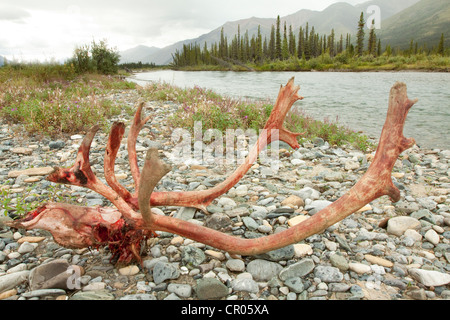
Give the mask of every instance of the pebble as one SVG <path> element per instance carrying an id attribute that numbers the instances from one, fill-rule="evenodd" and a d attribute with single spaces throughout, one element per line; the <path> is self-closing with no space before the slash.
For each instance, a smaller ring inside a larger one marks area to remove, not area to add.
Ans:
<path id="1" fill-rule="evenodd" d="M 170 283 L 167 288 L 167 289 L 170 293 L 174 293 L 178 296 L 184 298 L 188 298 L 191 296 L 192 292 L 192 287 L 188 284 L 184 284 Z"/>
<path id="2" fill-rule="evenodd" d="M 0 209 L 0 299 L 141 300 L 265 299 L 284 300 L 369 299 L 380 296 L 389 299 L 441 300 L 450 298 L 450 150 L 423 150 L 416 146 L 404 152 L 394 168 L 393 179 L 401 192 L 401 201 L 393 203 L 386 197 L 375 200 L 342 221 L 298 243 L 257 256 L 233 255 L 176 235 L 162 233 L 159 238 L 151 239 L 144 251 L 142 266 L 134 265 L 118 267 L 111 263 L 111 253 L 106 249 L 75 250 L 59 247 L 48 233 L 37 230 L 12 230 L 1 224 L 2 218 L 15 212 Z M 236 186 L 208 206 L 209 215 L 192 208 L 151 208 L 156 214 L 174 216 L 241 237 L 257 238 L 291 228 L 303 222 L 336 200 L 358 180 L 373 157 L 346 146 L 336 148 L 323 141 L 303 142 L 301 148 L 291 153 L 287 145 L 278 172 L 256 163 Z M 31 186 L 37 201 L 48 201 L 50 184 L 43 178 L 54 170 L 54 166 L 71 166 L 82 135 L 41 143 L 33 138 L 21 140 L 7 133 L 13 129 L 2 123 L 0 130 L 0 156 L 4 157 L 0 165 L 1 188 L 14 195 L 10 205 Z M 187 164 L 176 168 L 161 182 L 161 188 L 172 190 L 203 190 L 225 180 L 231 169 L 200 164 Z M 169 102 L 163 107 L 155 107 L 152 129 L 143 128 L 143 134 L 158 134 L 157 143 L 144 136 L 137 139 L 142 152 L 153 143 L 166 152 L 171 150 L 170 138 L 166 133 L 165 113 L 177 109 L 177 104 Z M 73 198 L 82 205 L 107 205 L 104 197 L 80 187 L 68 187 Z M 100 134 L 94 138 L 90 159 L 101 179 L 105 136 Z M 127 154 L 120 149 L 116 164 L 116 176 L 125 187 L 134 183 L 127 167 Z M 129 104 L 139 98 L 136 90 L 113 94 L 114 98 Z M 130 119 L 124 112 L 121 117 Z"/>
<path id="3" fill-rule="evenodd" d="M 226 263 L 226 265 L 227 269 L 233 272 L 241 272 L 245 270 L 245 264 L 242 260 L 238 259 L 229 259 Z"/>
<path id="4" fill-rule="evenodd" d="M 140 268 L 135 265 L 129 265 L 131 266 L 124 267 L 119 269 L 119 273 L 122 275 L 131 276 L 138 274 L 140 270 L 138 269 Z"/>
<path id="5" fill-rule="evenodd" d="M 280 264 L 273 262 L 261 259 L 255 259 L 248 263 L 246 270 L 251 274 L 253 279 L 257 281 L 268 281 L 279 274 L 283 268 Z"/>
<path id="6" fill-rule="evenodd" d="M 429 287 L 433 286 L 434 287 L 446 285 L 450 283 L 450 274 L 431 270 L 426 270 L 413 268 L 409 270 L 409 274 L 415 279 L 422 284 Z"/>
<path id="7" fill-rule="evenodd" d="M 414 218 L 406 216 L 398 216 L 400 217 L 396 217 L 389 219 L 388 223 L 387 232 L 394 235 L 399 236 L 403 235 L 406 230 L 411 229 L 417 229 L 421 227 L 420 221 Z"/>
<path id="8" fill-rule="evenodd" d="M 196 294 L 198 299 L 202 300 L 215 299 L 219 299 L 227 296 L 229 293 L 228 287 L 226 286 L 220 281 L 215 278 L 204 278 L 197 281 L 196 288 Z"/>
<path id="9" fill-rule="evenodd" d="M 372 272 L 372 270 L 369 265 L 364 264 L 355 262 L 352 262 L 348 264 L 349 268 L 349 270 L 353 271 L 359 274 L 367 274 Z"/>
<path id="10" fill-rule="evenodd" d="M 438 234 L 437 234 L 435 230 L 431 229 L 425 233 L 424 238 L 430 242 L 434 245 L 436 245 L 440 242 L 440 238 Z"/>

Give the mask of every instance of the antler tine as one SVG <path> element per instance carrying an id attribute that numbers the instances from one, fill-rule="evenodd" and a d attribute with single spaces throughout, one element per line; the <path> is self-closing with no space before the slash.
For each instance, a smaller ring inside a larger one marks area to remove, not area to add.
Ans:
<path id="1" fill-rule="evenodd" d="M 130 168 L 133 179 L 135 183 L 135 196 L 139 193 L 140 175 L 140 170 L 138 164 L 136 148 L 136 144 L 139 133 L 147 122 L 151 119 L 150 115 L 143 119 L 142 118 L 142 110 L 146 102 L 140 101 L 136 112 L 128 135 L 127 144 L 128 153 Z"/>
<path id="2" fill-rule="evenodd" d="M 109 186 L 115 191 L 119 194 L 119 196 L 132 206 L 137 211 L 138 207 L 136 200 L 128 190 L 118 182 L 115 173 L 115 161 L 120 145 L 122 139 L 125 131 L 125 127 L 124 123 L 120 122 L 115 122 L 112 127 L 110 133 L 105 151 L 104 164 L 105 179 Z"/>
<path id="3" fill-rule="evenodd" d="M 155 148 L 150 148 L 147 153 L 144 165 L 142 171 L 139 189 L 138 204 L 139 202 L 140 211 L 145 222 L 148 227 L 152 226 L 153 219 L 153 215 L 151 211 L 150 200 L 151 195 L 156 185 L 167 173 L 171 171 L 171 166 L 165 163 L 159 158 L 158 154 L 158 150 Z"/>

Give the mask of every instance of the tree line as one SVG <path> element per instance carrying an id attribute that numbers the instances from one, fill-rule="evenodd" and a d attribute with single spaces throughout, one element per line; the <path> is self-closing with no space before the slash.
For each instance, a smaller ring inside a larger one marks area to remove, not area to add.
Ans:
<path id="1" fill-rule="evenodd" d="M 251 64 L 260 65 L 271 62 L 287 60 L 295 57 L 299 59 L 308 60 L 327 54 L 332 58 L 345 54 L 351 57 L 369 55 L 376 57 L 382 55 L 385 51 L 389 56 L 395 52 L 388 44 L 383 53 L 380 40 L 375 31 L 375 20 L 372 21 L 372 26 L 369 31 L 368 40 L 366 41 L 364 14 L 362 12 L 358 24 L 355 45 L 350 34 L 337 36 L 333 28 L 329 34 L 320 34 L 306 22 L 306 26 L 294 31 L 291 25 L 287 26 L 286 22 L 281 26 L 280 16 L 277 17 L 276 25 L 271 26 L 270 37 L 262 36 L 260 25 L 256 34 L 250 38 L 248 30 L 242 35 L 239 25 L 237 33 L 230 41 L 224 33 L 224 28 L 221 29 L 220 40 L 208 46 L 206 41 L 202 47 L 199 43 L 185 44 L 181 50 L 177 50 L 173 55 L 172 68 L 205 65 L 225 65 L 229 64 L 246 65 Z M 409 54 L 415 54 L 426 51 L 425 47 L 418 48 L 418 44 L 412 40 Z M 444 54 L 443 34 L 437 50 L 439 54 Z M 397 48 L 395 53 L 400 53 Z"/>

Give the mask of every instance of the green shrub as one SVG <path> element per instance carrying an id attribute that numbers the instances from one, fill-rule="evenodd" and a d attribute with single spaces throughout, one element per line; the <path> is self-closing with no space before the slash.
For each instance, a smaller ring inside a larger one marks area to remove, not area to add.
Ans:
<path id="1" fill-rule="evenodd" d="M 73 58 L 69 60 L 69 64 L 73 65 L 77 73 L 82 74 L 80 73 L 90 72 L 108 75 L 118 73 L 118 64 L 120 60 L 120 56 L 116 49 L 108 48 L 106 40 L 103 40 L 98 43 L 94 41 L 89 45 L 85 45 L 78 47 L 74 50 Z"/>

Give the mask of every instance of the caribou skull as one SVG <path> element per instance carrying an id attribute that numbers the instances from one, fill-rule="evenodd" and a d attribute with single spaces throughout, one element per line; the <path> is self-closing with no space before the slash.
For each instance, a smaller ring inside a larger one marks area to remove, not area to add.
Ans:
<path id="1" fill-rule="evenodd" d="M 415 144 L 414 139 L 406 139 L 403 135 L 403 129 L 408 111 L 417 102 L 408 99 L 406 85 L 398 82 L 391 88 L 387 117 L 381 135 L 375 156 L 367 172 L 347 193 L 327 207 L 301 223 L 282 232 L 255 239 L 246 239 L 237 237 L 175 218 L 152 213 L 151 206 L 180 206 L 197 208 L 207 212 L 206 208 L 216 198 L 230 190 L 246 173 L 251 167 L 261 151 L 269 144 L 277 139 L 285 142 L 295 149 L 299 148 L 297 138 L 300 134 L 290 132 L 282 126 L 286 116 L 293 104 L 302 97 L 298 96 L 299 87 L 294 85 L 294 78 L 281 88 L 275 106 L 265 126 L 267 135 L 261 135 L 243 163 L 223 182 L 208 190 L 184 192 L 153 192 L 156 184 L 172 169 L 159 158 L 157 149 L 150 149 L 147 153 L 142 171 L 139 169 L 135 147 L 138 134 L 150 117 L 142 119 L 143 102 L 139 104 L 127 140 L 129 164 L 135 184 L 135 192 L 131 193 L 115 179 L 114 164 L 125 130 L 124 123 L 114 123 L 109 136 L 104 159 L 105 178 L 108 186 L 98 179 L 90 168 L 89 153 L 93 138 L 99 127 L 95 126 L 86 135 L 79 149 L 74 165 L 69 169 L 57 168 L 47 177 L 49 181 L 85 187 L 105 196 L 116 208 L 86 207 L 57 203 L 48 203 L 29 213 L 22 219 L 9 222 L 10 227 L 30 229 L 36 228 L 50 231 L 56 242 L 63 246 L 75 248 L 109 246 L 111 252 L 123 262 L 128 263 L 135 259 L 140 261 L 139 253 L 143 242 L 147 237 L 156 236 L 156 231 L 164 231 L 177 234 L 228 252 L 243 255 L 256 255 L 280 248 L 300 241 L 323 230 L 347 217 L 375 199 L 387 195 L 395 202 L 400 199 L 400 193 L 391 180 L 391 173 L 396 160 L 401 153 Z M 274 137 L 270 134 L 277 129 L 279 134 Z"/>

